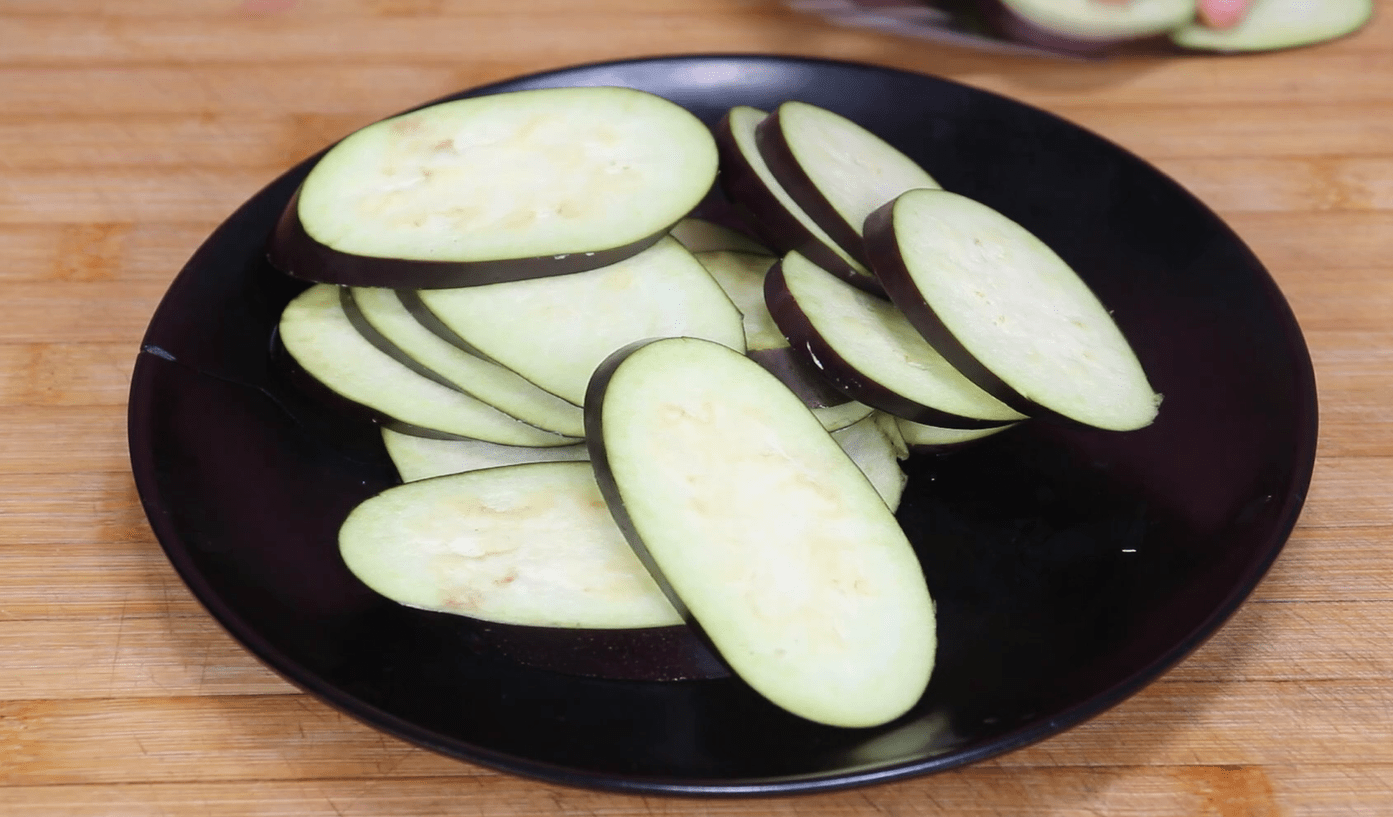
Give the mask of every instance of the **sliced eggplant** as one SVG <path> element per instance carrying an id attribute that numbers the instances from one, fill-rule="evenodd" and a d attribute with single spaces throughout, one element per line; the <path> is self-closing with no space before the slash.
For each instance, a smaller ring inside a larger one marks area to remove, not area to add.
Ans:
<path id="1" fill-rule="evenodd" d="M 584 443 L 546 448 L 502 445 L 479 440 L 452 440 L 432 439 L 398 432 L 384 428 L 381 435 L 388 454 L 403 482 L 412 482 L 434 477 L 517 464 L 560 461 L 589 461 L 588 449 Z M 893 511 L 897 507 L 903 490 L 903 476 L 887 469 L 886 464 L 903 455 L 903 445 L 890 436 L 888 428 L 877 428 L 877 434 L 868 433 L 874 418 L 868 417 L 832 432 L 832 436 L 866 475 Z"/>
<path id="2" fill-rule="evenodd" d="M 751 226 L 766 244 L 781 254 L 796 250 L 830 271 L 870 291 L 879 291 L 879 285 L 870 270 L 841 247 L 789 195 L 775 178 L 759 152 L 756 142 L 756 129 L 767 113 L 747 106 L 738 106 L 729 110 L 718 124 L 716 134 L 721 163 L 721 185 L 728 195 L 749 217 Z"/>
<path id="3" fill-rule="evenodd" d="M 873 407 L 853 400 L 837 405 L 829 406 L 811 407 L 814 416 L 821 424 L 826 431 L 833 432 L 849 426 L 864 419 L 869 416 L 875 411 Z"/>
<path id="4" fill-rule="evenodd" d="M 1105 2 L 1101 0 L 988 0 L 988 16 L 995 16 L 1007 33 L 1017 39 L 1079 51 L 1097 50 L 1129 41 L 1165 34 L 1194 20 L 1197 7 L 1196 0 L 1127 0 L 1123 2 Z M 993 13 L 1004 9 L 1004 15 Z"/>
<path id="5" fill-rule="evenodd" d="M 741 351 L 745 350 L 741 314 L 699 261 L 673 238 L 666 237 L 639 255 L 600 269 L 565 275 L 468 288 L 423 290 L 418 293 L 423 304 L 447 327 L 489 358 L 513 370 L 537 386 L 581 406 L 591 373 L 611 352 L 635 340 L 671 336 L 705 337 Z"/>
<path id="6" fill-rule="evenodd" d="M 851 458 L 873 486 L 892 512 L 898 508 L 908 477 L 898 464 L 906 453 L 896 427 L 890 430 L 879 419 L 883 414 L 877 413 L 830 434 L 833 438 Z"/>
<path id="7" fill-rule="evenodd" d="M 384 351 L 396 350 L 408 365 L 419 366 L 423 374 L 440 379 L 444 384 L 468 393 L 521 421 L 558 434 L 579 438 L 584 435 L 583 414 L 579 407 L 538 387 L 511 370 L 473 354 L 449 342 L 420 323 L 392 289 L 355 287 L 344 289 L 351 301 L 346 306 L 351 319 L 355 312 L 367 326 L 366 335 L 375 331 L 389 344 Z"/>
<path id="8" fill-rule="evenodd" d="M 693 253 L 697 259 L 714 279 L 741 313 L 747 351 L 752 352 L 787 347 L 788 343 L 769 314 L 763 300 L 763 282 L 765 274 L 777 259 L 775 256 L 734 251 L 719 250 Z"/>
<path id="9" fill-rule="evenodd" d="M 268 250 L 273 265 L 296 277 L 349 285 L 422 288 L 465 286 L 574 272 L 615 262 L 648 248 L 700 202 L 714 184 L 718 155 L 709 129 L 689 111 L 658 96 L 627 88 L 582 87 L 532 90 L 470 98 L 435 105 L 367 126 L 339 142 L 315 165 L 283 215 Z"/>
<path id="10" fill-rule="evenodd" d="M 349 569 L 373 590 L 404 605 L 496 622 L 531 626 L 578 628 L 642 628 L 680 625 L 682 621 L 618 530 L 608 512 L 588 462 L 549 462 L 505 466 L 413 482 L 391 488 L 355 507 L 339 529 L 339 550 Z"/>
<path id="11" fill-rule="evenodd" d="M 1172 32 L 1170 37 L 1179 46 L 1190 49 L 1232 52 L 1261 51 L 1288 48 L 1312 44 L 1344 36 L 1361 28 L 1372 16 L 1374 3 L 1370 0 L 1256 0 L 1241 21 L 1231 28 L 1219 29 L 1197 23 L 1191 23 Z"/>
<path id="12" fill-rule="evenodd" d="M 882 411 L 875 411 L 870 419 L 877 425 L 894 452 L 895 457 L 899 460 L 907 460 L 910 454 L 908 445 L 901 431 L 901 423 L 909 422 Z"/>
<path id="13" fill-rule="evenodd" d="M 695 254 L 716 251 L 726 251 L 771 256 L 776 254 L 755 239 L 724 225 L 698 217 L 687 217 L 674 226 L 668 233 Z"/>
<path id="14" fill-rule="evenodd" d="M 587 440 L 603 494 L 621 528 L 681 611 L 692 618 L 737 675 L 773 703 L 810 720 L 838 726 L 871 726 L 892 720 L 908 711 L 923 694 L 932 669 L 936 642 L 934 610 L 916 554 L 885 503 L 853 462 L 784 385 L 748 357 L 702 339 L 672 338 L 631 345 L 611 356 L 597 371 L 587 401 Z"/>
<path id="15" fill-rule="evenodd" d="M 531 446 L 508 446 L 481 440 L 452 440 L 434 439 L 398 432 L 385 427 L 381 433 L 387 453 L 403 482 L 412 482 L 433 477 L 503 466 L 535 462 L 568 461 L 588 461 L 589 455 L 584 443 L 543 448 Z"/>
<path id="16" fill-rule="evenodd" d="M 771 256 L 729 251 L 708 251 L 694 254 L 731 299 L 742 315 L 746 341 L 747 354 L 777 376 L 811 408 L 838 407 L 850 399 L 835 388 L 816 371 L 807 366 L 802 358 L 791 350 L 788 342 L 770 315 L 764 299 L 764 277 L 768 269 L 777 259 Z"/>
<path id="17" fill-rule="evenodd" d="M 988 392 L 1022 412 L 1049 415 L 1104 429 L 1129 431 L 1152 423 L 1160 402 L 1134 352 L 1109 313 L 1076 272 L 1042 241 L 1004 215 L 970 198 L 944 191 L 910 190 L 868 217 L 865 235 L 873 263 L 891 298 L 913 325 L 954 366 Z"/>
<path id="18" fill-rule="evenodd" d="M 916 453 L 938 453 L 956 449 L 989 437 L 1007 430 L 1017 424 L 1006 425 L 984 429 L 955 429 L 916 423 L 900 418 L 893 418 L 901 438 L 908 451 Z M 549 451 L 558 449 L 536 449 L 540 451 Z"/>
<path id="19" fill-rule="evenodd" d="M 772 315 L 797 352 L 804 355 L 831 383 L 859 402 L 914 421 L 959 428 L 983 428 L 1021 420 L 1024 416 L 970 381 L 930 345 L 892 303 L 851 286 L 797 253 L 788 253 L 766 276 L 766 298 Z"/>
<path id="20" fill-rule="evenodd" d="M 555 434 L 526 424 L 469 395 L 423 376 L 371 344 L 351 323 L 342 305 L 339 287 L 323 284 L 310 287 L 285 306 L 277 328 L 278 342 L 305 373 L 334 394 L 365 409 L 386 424 L 396 424 L 415 433 L 483 439 L 509 445 L 552 446 L 576 443 L 576 438 Z"/>
<path id="21" fill-rule="evenodd" d="M 867 215 L 909 189 L 942 187 L 919 164 L 869 130 L 832 111 L 803 102 L 791 101 L 782 104 L 756 127 L 757 147 L 769 170 L 792 200 L 850 255 L 864 265 L 868 263 L 863 247 L 862 230 Z"/>

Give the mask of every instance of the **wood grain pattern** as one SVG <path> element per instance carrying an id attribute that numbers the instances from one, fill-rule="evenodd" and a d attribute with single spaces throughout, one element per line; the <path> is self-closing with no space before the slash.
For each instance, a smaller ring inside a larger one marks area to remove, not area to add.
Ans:
<path id="1" fill-rule="evenodd" d="M 1393 332 L 1393 1 L 1379 0 L 1376 21 L 1357 36 L 1311 48 L 1247 57 L 1139 57 L 1100 62 L 998 57 L 832 26 L 768 0 L 11 0 L 0 5 L 0 281 L 7 309 L 0 325 L 0 722 L 0 817 L 127 815 L 819 815 L 977 815 L 1278 817 L 1393 814 Z M 1044 107 L 1096 131 L 1168 172 L 1219 213 L 1272 271 L 1304 329 L 1317 372 L 1322 418 L 1318 460 L 1305 511 L 1281 559 L 1228 625 L 1167 676 L 1109 712 L 1050 740 L 955 773 L 854 791 L 750 802 L 628 797 L 554 787 L 457 762 L 379 734 L 304 694 L 261 666 L 213 621 L 183 585 L 150 533 L 129 471 L 124 408 L 139 338 L 170 281 L 213 226 L 278 173 L 355 128 L 408 106 L 461 88 L 581 62 L 659 53 L 756 52 L 852 59 L 937 74 Z"/>

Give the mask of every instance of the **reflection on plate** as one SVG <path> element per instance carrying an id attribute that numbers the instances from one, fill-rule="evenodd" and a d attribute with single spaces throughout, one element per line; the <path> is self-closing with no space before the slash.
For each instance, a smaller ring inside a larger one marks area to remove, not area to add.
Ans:
<path id="1" fill-rule="evenodd" d="M 1120 702 L 1197 647 L 1243 601 L 1278 554 L 1300 510 L 1314 461 L 1316 406 L 1312 369 L 1299 329 L 1269 275 L 1227 227 L 1178 185 L 1117 146 L 1041 111 L 942 80 L 869 66 L 773 57 L 668 57 L 588 66 L 523 78 L 468 93 L 566 85 L 625 84 L 669 97 L 711 123 L 733 104 L 770 107 L 796 97 L 860 121 L 918 160 L 948 189 L 977 198 L 1033 230 L 1073 264 L 1113 310 L 1165 400 L 1156 424 L 1125 435 L 1027 423 L 961 453 L 912 457 L 900 518 L 922 559 L 939 609 L 939 667 L 924 700 L 905 718 L 874 730 L 843 730 L 810 724 L 779 711 L 730 677 L 674 682 L 601 679 L 538 669 L 503 648 L 488 628 L 454 617 L 403 608 L 374 595 L 349 574 L 337 557 L 334 531 L 351 506 L 395 480 L 372 428 L 341 427 L 282 388 L 266 370 L 268 337 L 280 308 L 299 287 L 265 265 L 264 238 L 309 165 L 301 164 L 251 199 L 208 239 L 175 281 L 153 318 L 134 372 L 128 427 L 135 477 L 153 529 L 179 573 L 216 618 L 251 651 L 294 683 L 370 725 L 443 753 L 511 772 L 565 784 L 652 793 L 729 794 L 825 790 L 946 770 L 1048 737 Z"/>

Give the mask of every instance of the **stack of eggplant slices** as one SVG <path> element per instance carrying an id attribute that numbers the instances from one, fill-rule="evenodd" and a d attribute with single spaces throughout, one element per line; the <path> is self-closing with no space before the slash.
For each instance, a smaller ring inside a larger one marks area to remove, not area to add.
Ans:
<path id="1" fill-rule="evenodd" d="M 803 718 L 839 727 L 867 727 L 897 719 L 922 698 L 935 662 L 935 612 L 920 563 L 894 515 L 906 479 L 898 464 L 912 451 L 961 445 L 1039 416 L 1123 432 L 1151 424 L 1160 401 L 1108 311 L 1060 258 L 1026 230 L 980 203 L 944 190 L 916 163 L 866 129 L 826 109 L 790 100 L 771 112 L 736 106 L 713 131 L 682 107 L 652 94 L 613 86 L 507 92 L 442 103 L 370 125 L 339 142 L 314 166 L 277 224 L 268 253 L 274 267 L 313 284 L 287 305 L 278 324 L 277 349 L 326 395 L 376 420 L 403 482 L 359 504 L 341 525 L 338 547 L 348 567 L 370 588 L 398 603 L 508 626 L 575 631 L 686 632 L 767 700 Z M 718 180 L 747 222 L 738 228 L 693 216 Z"/>

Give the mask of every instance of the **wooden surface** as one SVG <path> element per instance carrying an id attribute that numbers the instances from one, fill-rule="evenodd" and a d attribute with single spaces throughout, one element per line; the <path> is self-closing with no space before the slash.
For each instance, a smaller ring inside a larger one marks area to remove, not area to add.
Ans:
<path id="1" fill-rule="evenodd" d="M 984 55 L 833 27 L 763 0 L 4 0 L 0 5 L 0 397 L 5 423 L 0 433 L 0 815 L 512 815 L 561 814 L 1211 815 L 1218 817 L 1393 814 L 1393 169 L 1393 3 L 1359 36 L 1313 48 L 1246 58 L 1136 58 L 1100 64 Z M 580 61 L 677 52 L 767 52 L 865 60 L 945 76 L 1049 108 L 1122 144 L 1187 184 L 1236 228 L 1278 279 L 1303 325 L 1317 369 L 1323 421 L 1310 501 L 1285 553 L 1247 606 L 1200 652 L 1133 699 L 1084 726 L 1020 752 L 941 776 L 830 795 L 750 802 L 640 798 L 555 788 L 449 760 L 373 732 L 293 689 L 244 653 L 194 601 L 156 546 L 136 498 L 125 449 L 125 397 L 138 342 L 164 288 L 204 236 L 262 183 L 331 139 L 404 106 L 472 85 Z"/>

